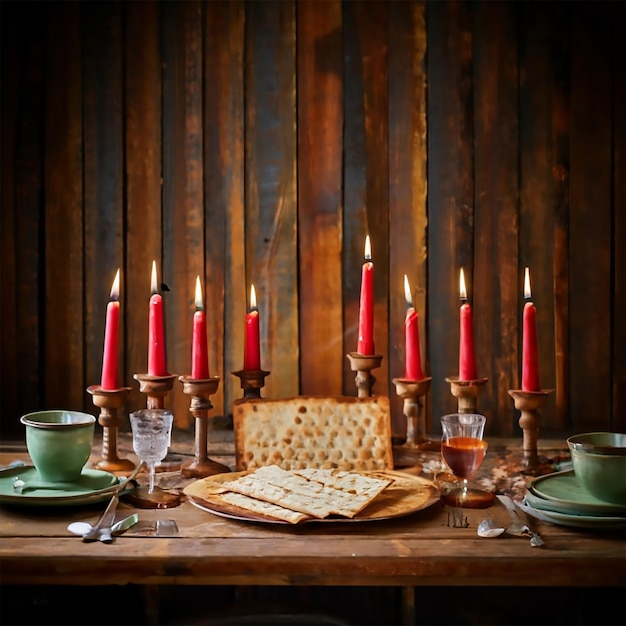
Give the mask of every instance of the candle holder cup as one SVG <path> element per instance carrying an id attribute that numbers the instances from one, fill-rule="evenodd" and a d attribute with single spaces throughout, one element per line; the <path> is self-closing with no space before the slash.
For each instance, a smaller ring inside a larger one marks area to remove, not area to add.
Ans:
<path id="1" fill-rule="evenodd" d="M 526 391 L 524 390 L 509 390 L 508 393 L 513 398 L 515 408 L 520 410 L 521 414 L 519 420 L 519 425 L 522 429 L 523 433 L 523 456 L 524 473 L 534 475 L 539 474 L 541 465 L 538 453 L 538 436 L 541 419 L 540 421 L 539 409 L 547 397 L 553 390 Z"/>
<path id="2" fill-rule="evenodd" d="M 357 352 L 351 352 L 346 355 L 350 362 L 351 370 L 357 373 L 355 379 L 358 397 L 361 398 L 371 397 L 373 387 L 377 379 L 371 373 L 372 370 L 380 367 L 382 360 L 382 355 L 363 355 Z"/>
<path id="3" fill-rule="evenodd" d="M 489 378 L 482 378 L 471 380 L 462 380 L 457 377 L 447 377 L 446 380 L 450 385 L 450 390 L 452 395 L 457 398 L 458 413 L 477 413 L 477 400 Z"/>
<path id="4" fill-rule="evenodd" d="M 147 486 L 139 486 L 125 495 L 123 499 L 137 508 L 148 509 L 162 509 L 171 508 L 181 505 L 181 495 L 166 491 L 157 486 L 151 494 Z M 146 394 L 146 409 L 165 409 L 165 398 L 172 389 L 176 376 L 171 374 L 160 376 L 136 373 L 132 377 L 139 382 L 140 392 Z"/>
<path id="5" fill-rule="evenodd" d="M 91 395 L 93 404 L 101 410 L 97 421 L 103 428 L 101 458 L 95 463 L 94 467 L 101 470 L 110 472 L 131 470 L 135 468 L 135 464 L 129 459 L 123 459 L 118 456 L 118 438 L 119 428 L 123 421 L 120 411 L 126 401 L 131 390 L 128 386 L 112 390 L 105 390 L 99 385 L 92 385 L 87 388 L 87 392 Z"/>
<path id="6" fill-rule="evenodd" d="M 194 379 L 188 376 L 180 376 L 179 380 L 183 387 L 183 392 L 191 398 L 190 405 L 190 411 L 195 419 L 195 460 L 190 464 L 182 468 L 183 476 L 199 478 L 217 474 L 229 472 L 230 468 L 208 458 L 208 413 L 213 407 L 209 397 L 216 393 L 219 386 L 220 378 L 216 377 L 205 379 Z"/>
<path id="7" fill-rule="evenodd" d="M 266 376 L 268 376 L 271 372 L 260 369 L 258 370 L 248 370 L 243 369 L 231 373 L 240 378 L 241 387 L 244 391 L 244 398 L 261 398 L 261 390 L 264 386 Z"/>
<path id="8" fill-rule="evenodd" d="M 428 377 L 420 380 L 415 380 L 399 378 L 391 379 L 396 387 L 396 392 L 403 400 L 403 413 L 407 419 L 407 435 L 403 447 L 413 449 L 440 449 L 440 444 L 430 441 L 426 434 L 426 424 L 423 399 L 430 390 L 432 378 Z"/>

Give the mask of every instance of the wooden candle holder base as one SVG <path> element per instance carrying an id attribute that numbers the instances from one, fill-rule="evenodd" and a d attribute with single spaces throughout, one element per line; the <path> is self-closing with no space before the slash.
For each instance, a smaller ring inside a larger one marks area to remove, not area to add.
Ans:
<path id="1" fill-rule="evenodd" d="M 351 370 L 357 373 L 355 379 L 358 397 L 363 398 L 372 396 L 372 389 L 377 379 L 371 373 L 372 370 L 380 367 L 382 360 L 382 355 L 362 355 L 356 352 L 351 352 L 346 355 L 350 362 Z"/>
<path id="2" fill-rule="evenodd" d="M 457 377 L 447 377 L 446 380 L 450 385 L 451 394 L 457 398 L 458 408 L 458 413 L 478 413 L 477 401 L 479 393 L 483 390 L 488 378 L 483 378 L 472 380 L 461 380 Z"/>
<path id="3" fill-rule="evenodd" d="M 415 380 L 395 378 L 392 380 L 396 387 L 396 391 L 397 395 L 403 398 L 403 413 L 407 419 L 407 435 L 404 446 L 408 448 L 421 449 L 432 449 L 434 442 L 430 441 L 426 435 L 426 427 L 423 398 L 430 390 L 432 378 L 428 377 L 420 380 Z M 435 447 L 440 448 L 440 444 L 438 442 Z"/>
<path id="4" fill-rule="evenodd" d="M 179 380 L 183 386 L 183 392 L 191 397 L 190 410 L 195 419 L 195 460 L 190 464 L 182 468 L 183 476 L 188 477 L 200 478 L 217 474 L 229 472 L 231 468 L 208 458 L 208 413 L 213 407 L 209 396 L 215 394 L 219 386 L 219 376 L 206 379 L 194 379 L 188 376 L 180 376 Z"/>
<path id="5" fill-rule="evenodd" d="M 524 457 L 523 462 L 525 469 L 525 473 L 535 474 L 540 469 L 540 462 L 538 454 L 538 436 L 541 419 L 540 419 L 539 408 L 545 400 L 546 397 L 554 391 L 552 390 L 528 391 L 520 390 L 509 390 L 508 393 L 514 400 L 514 407 L 522 412 L 519 420 L 519 424 L 523 432 L 523 449 Z"/>
<path id="6" fill-rule="evenodd" d="M 146 408 L 151 409 L 161 409 L 165 408 L 165 398 L 172 389 L 176 376 L 172 375 L 156 376 L 148 374 L 134 374 L 133 378 L 139 382 L 140 392 L 147 395 Z"/>
<path id="7" fill-rule="evenodd" d="M 98 419 L 99 424 L 103 427 L 103 433 L 101 457 L 94 466 L 97 469 L 110 472 L 131 470 L 135 468 L 135 464 L 129 459 L 123 459 L 118 456 L 118 438 L 119 428 L 123 421 L 120 411 L 126 401 L 131 388 L 127 387 L 107 391 L 97 384 L 87 387 L 87 392 L 91 394 L 93 403 L 97 407 L 101 409 Z"/>
<path id="8" fill-rule="evenodd" d="M 261 390 L 264 386 L 265 377 L 269 375 L 270 371 L 258 370 L 241 370 L 232 372 L 235 376 L 239 377 L 241 382 L 241 387 L 244 391 L 244 398 L 261 398 Z"/>

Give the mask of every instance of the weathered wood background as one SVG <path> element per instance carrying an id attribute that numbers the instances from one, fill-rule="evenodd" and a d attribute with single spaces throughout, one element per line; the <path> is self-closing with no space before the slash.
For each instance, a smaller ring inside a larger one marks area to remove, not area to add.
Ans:
<path id="1" fill-rule="evenodd" d="M 346 354 L 356 349 L 360 271 L 366 234 L 371 236 L 375 269 L 375 341 L 383 359 L 373 391 L 392 398 L 394 433 L 405 433 L 402 405 L 391 379 L 403 375 L 404 273 L 409 277 L 420 317 L 423 360 L 433 383 L 426 405 L 430 432 L 439 432 L 439 416 L 457 407 L 445 377 L 458 374 L 458 269 L 464 268 L 473 305 L 479 376 L 489 377 L 478 407 L 488 418 L 487 435 L 517 436 L 519 417 L 506 390 L 520 386 L 523 267 L 530 266 L 538 318 L 542 387 L 555 390 L 542 406 L 542 431 L 625 430 L 625 348 L 624 2 L 311 1 L 187 2 L 2 2 L 1 159 L 2 163 L 1 428 L 4 436 L 22 435 L 21 413 L 56 406 L 97 412 L 85 388 L 100 381 L 105 309 L 116 268 L 122 270 L 122 383 L 133 388 L 127 411 L 146 404 L 132 375 L 147 370 L 147 324 L 152 260 L 170 291 L 165 293 L 168 364 L 171 373 L 189 374 L 195 276 L 205 284 L 211 374 L 221 376 L 212 414 L 227 419 L 242 387 L 233 373 L 242 367 L 244 322 L 251 282 L 255 284 L 261 317 L 262 367 L 270 372 L 262 395 L 276 397 L 306 394 L 357 394 Z M 178 382 L 168 399 L 181 429 L 194 426 Z"/>

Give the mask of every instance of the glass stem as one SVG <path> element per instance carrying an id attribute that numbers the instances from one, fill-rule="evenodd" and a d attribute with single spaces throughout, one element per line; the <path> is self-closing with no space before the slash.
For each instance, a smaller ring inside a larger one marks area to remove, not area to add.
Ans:
<path id="1" fill-rule="evenodd" d="M 149 471 L 150 480 L 148 493 L 151 494 L 153 493 L 155 484 L 155 475 L 156 473 L 155 468 L 155 464 L 150 462 L 149 467 L 150 473 Z"/>

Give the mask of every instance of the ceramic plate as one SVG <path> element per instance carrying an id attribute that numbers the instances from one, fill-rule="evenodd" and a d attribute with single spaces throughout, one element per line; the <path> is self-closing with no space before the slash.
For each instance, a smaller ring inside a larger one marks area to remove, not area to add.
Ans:
<path id="1" fill-rule="evenodd" d="M 602 501 L 587 493 L 576 478 L 573 469 L 536 478 L 528 485 L 529 499 L 531 506 L 545 510 L 550 510 L 562 513 L 578 515 L 621 516 L 626 516 L 626 507 Z"/>
<path id="2" fill-rule="evenodd" d="M 353 518 L 336 517 L 321 519 L 310 518 L 300 523 L 351 523 L 389 519 L 408 515 L 431 506 L 440 500 L 440 492 L 432 481 L 402 472 L 387 470 L 361 473 L 392 479 L 392 483 L 373 501 Z M 285 521 L 258 514 L 220 501 L 219 497 L 213 498 L 209 495 L 201 498 L 198 494 L 198 489 L 191 485 L 184 489 L 188 499 L 196 507 L 219 516 L 237 520 L 290 525 Z M 233 472 L 208 477 L 206 480 L 220 483 L 250 472 Z M 198 483 L 205 479 L 199 479 Z"/>
<path id="3" fill-rule="evenodd" d="M 73 487 L 60 490 L 46 489 L 39 489 L 27 490 L 22 494 L 13 489 L 13 483 L 18 477 L 26 482 L 40 479 L 37 470 L 31 466 L 13 467 L 0 473 L 0 502 L 30 506 L 60 506 L 81 504 L 95 502 L 111 497 L 111 488 L 117 485 L 119 480 L 117 476 L 108 472 L 100 470 L 85 468 Z"/>
<path id="4" fill-rule="evenodd" d="M 610 516 L 592 516 L 568 514 L 536 509 L 529 504 L 526 499 L 522 503 L 516 502 L 517 505 L 525 512 L 538 519 L 560 525 L 580 528 L 613 530 L 614 529 L 626 530 L 626 517 Z"/>

